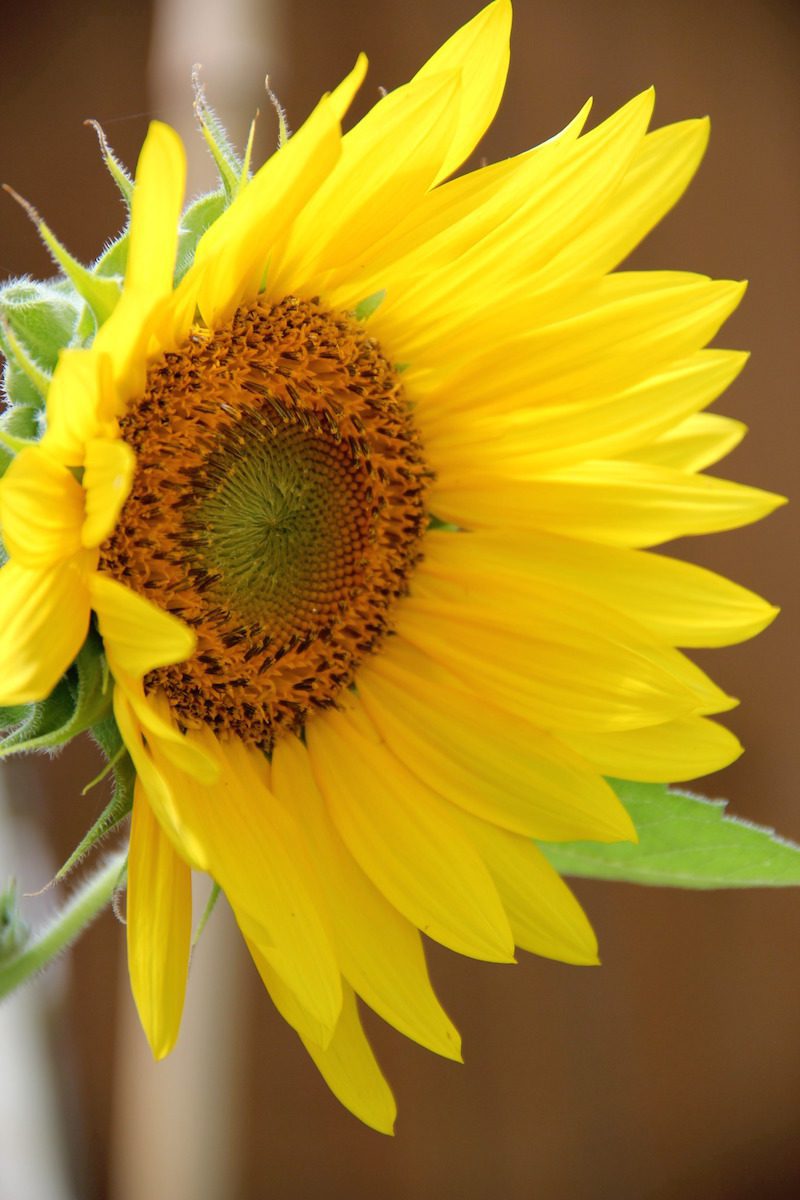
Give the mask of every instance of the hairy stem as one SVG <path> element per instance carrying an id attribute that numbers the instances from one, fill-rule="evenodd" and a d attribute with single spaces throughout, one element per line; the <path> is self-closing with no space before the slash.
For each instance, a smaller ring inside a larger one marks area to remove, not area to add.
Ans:
<path id="1" fill-rule="evenodd" d="M 123 877 L 128 850 L 123 850 L 106 859 L 95 873 L 87 879 L 71 897 L 60 912 L 42 929 L 34 933 L 19 952 L 5 961 L 0 961 L 0 998 L 4 997 L 47 966 L 78 937 L 110 902 Z"/>

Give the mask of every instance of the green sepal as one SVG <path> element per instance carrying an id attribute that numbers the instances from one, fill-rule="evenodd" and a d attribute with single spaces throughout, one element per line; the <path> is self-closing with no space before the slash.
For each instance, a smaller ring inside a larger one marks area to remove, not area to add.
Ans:
<path id="1" fill-rule="evenodd" d="M 87 119 L 84 124 L 94 129 L 98 139 L 104 163 L 121 194 L 128 211 L 131 209 L 134 189 L 134 179 L 124 166 L 116 157 L 110 147 L 101 125 L 95 119 Z"/>
<path id="2" fill-rule="evenodd" d="M 30 934 L 30 929 L 27 923 L 22 919 L 19 909 L 18 889 L 16 880 L 12 878 L 4 891 L 0 895 L 0 962 L 7 961 L 19 953 L 28 941 Z"/>
<path id="3" fill-rule="evenodd" d="M 37 228 L 41 238 L 50 251 L 55 262 L 61 269 L 91 311 L 98 329 L 108 319 L 119 301 L 121 290 L 121 283 L 118 279 L 99 275 L 79 262 L 59 241 L 44 221 L 38 218 Z"/>
<path id="4" fill-rule="evenodd" d="M 108 245 L 92 267 L 93 273 L 104 278 L 110 278 L 116 280 L 120 289 L 126 272 L 129 246 L 129 231 L 127 227 L 119 236 Z"/>
<path id="5" fill-rule="evenodd" d="M 237 196 L 248 182 L 251 176 L 251 165 L 256 123 L 255 117 L 251 122 L 250 126 L 239 178 L 236 191 Z"/>
<path id="6" fill-rule="evenodd" d="M 65 676 L 59 682 L 47 698 L 30 704 L 27 708 L 25 717 L 15 728 L 0 741 L 0 758 L 5 757 L 12 753 L 45 749 L 52 745 L 59 745 L 59 741 L 51 742 L 49 739 L 60 730 L 68 725 L 74 712 L 74 705 L 71 692 Z M 0 713 L 0 724 L 6 725 L 4 709 Z"/>
<path id="7" fill-rule="evenodd" d="M 221 887 L 215 880 L 202 915 L 192 938 L 191 944 L 192 950 L 196 947 L 216 906 L 218 900 L 221 894 Z"/>
<path id="8" fill-rule="evenodd" d="M 22 448 L 24 444 L 34 441 L 38 441 L 41 435 L 40 422 L 40 411 L 31 405 L 21 404 L 15 404 L 7 409 L 0 418 L 0 434 L 4 442 L 11 445 L 15 450 Z"/>
<path id="9" fill-rule="evenodd" d="M 47 698 L 29 705 L 25 717 L 0 743 L 0 759 L 12 753 L 54 749 L 70 741 L 73 737 L 94 725 L 108 712 L 111 700 L 108 673 L 99 638 L 91 632 L 73 665 Z M 16 710 L 0 710 L 0 724 L 3 724 L 3 716 Z"/>
<path id="10" fill-rule="evenodd" d="M 53 283 L 39 283 L 20 278 L 0 288 L 0 348 L 6 360 L 3 381 L 5 391 L 11 403 L 42 406 L 60 350 L 72 343 L 78 323 L 81 306 L 75 297 Z"/>
<path id="11" fill-rule="evenodd" d="M 20 705 L 0 707 L 0 730 L 9 728 L 17 725 L 23 721 L 28 715 L 31 706 L 27 704 Z"/>
<path id="12" fill-rule="evenodd" d="M 44 410 L 44 396 L 34 385 L 26 374 L 11 360 L 5 359 L 2 376 L 3 393 L 7 404 L 39 410 Z"/>
<path id="13" fill-rule="evenodd" d="M 78 322 L 80 305 L 72 295 L 53 283 L 40 283 L 27 279 L 17 279 L 0 287 L 0 313 L 28 355 L 45 372 L 51 375 L 55 368 L 60 350 L 71 343 Z M 13 357 L 3 344 L 3 351 L 7 357 Z"/>
<path id="14" fill-rule="evenodd" d="M 176 260 L 175 283 L 176 288 L 192 264 L 199 241 L 208 228 L 221 216 L 226 206 L 226 198 L 221 190 L 199 197 L 186 209 L 181 219 Z"/>
<path id="15" fill-rule="evenodd" d="M 88 345 L 92 342 L 97 331 L 95 321 L 90 309 L 86 306 L 84 306 L 77 330 L 76 340 L 77 345 L 82 346 Z"/>
<path id="16" fill-rule="evenodd" d="M 664 784 L 650 784 L 613 780 L 611 784 L 634 822 L 639 838 L 638 844 L 626 842 L 606 843 L 590 842 L 538 843 L 548 860 L 560 873 L 580 877 L 649 885 L 698 889 L 800 886 L 800 847 L 777 836 L 772 830 L 726 814 L 726 800 L 709 800 L 681 790 L 670 789 Z"/>
<path id="17" fill-rule="evenodd" d="M 37 444 L 41 436 L 40 421 L 40 410 L 30 405 L 12 405 L 0 417 L 0 478 L 4 474 L 16 454 L 28 446 Z"/>
<path id="18" fill-rule="evenodd" d="M 0 429 L 3 441 L 13 447 L 15 451 L 22 448 L 26 444 L 40 440 L 42 431 L 42 411 L 36 406 L 29 404 L 10 404 L 0 418 Z"/>
<path id="19" fill-rule="evenodd" d="M 24 209 L 55 262 L 74 289 L 91 310 L 98 328 L 105 322 L 118 303 L 121 287 L 119 280 L 100 277 L 77 260 L 62 244 L 32 205 L 7 185 L 3 185 L 4 190 L 10 194 Z"/>
<path id="20" fill-rule="evenodd" d="M 4 355 L 25 378 L 31 387 L 33 395 L 44 400 L 49 389 L 51 374 L 42 370 L 29 354 L 14 332 L 9 324 L 4 318 L 0 317 L 0 336 Z"/>
<path id="21" fill-rule="evenodd" d="M 276 93 L 272 90 L 269 80 L 269 75 L 265 80 L 265 89 L 277 117 L 278 123 L 278 148 L 280 149 L 284 147 L 291 137 L 291 131 L 289 127 L 285 110 L 278 98 Z"/>
<path id="22" fill-rule="evenodd" d="M 355 318 L 360 321 L 366 321 L 379 307 L 383 301 L 386 295 L 386 289 L 382 289 L 359 301 L 354 308 Z"/>
<path id="23" fill-rule="evenodd" d="M 113 788 L 110 800 L 72 853 L 56 874 L 55 881 L 61 881 L 81 861 L 90 850 L 127 817 L 132 808 L 135 779 L 135 770 L 131 759 L 123 743 L 113 715 L 109 715 L 92 727 L 91 733 L 107 760 L 105 768 L 84 789 L 85 794 L 109 774 L 113 774 Z"/>
<path id="24" fill-rule="evenodd" d="M 428 529 L 432 531 L 451 533 L 456 533 L 461 531 L 461 527 L 451 522 L 442 519 L 431 513 L 428 518 Z"/>
<path id="25" fill-rule="evenodd" d="M 208 103 L 197 69 L 193 71 L 192 83 L 194 94 L 194 109 L 201 133 L 213 157 L 221 182 L 226 206 L 239 192 L 243 169 L 243 161 L 235 150 L 223 125 L 218 116 Z"/>

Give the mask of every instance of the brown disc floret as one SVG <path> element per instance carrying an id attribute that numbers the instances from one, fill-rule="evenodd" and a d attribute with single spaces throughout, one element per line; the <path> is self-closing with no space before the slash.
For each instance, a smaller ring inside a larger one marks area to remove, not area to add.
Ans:
<path id="1" fill-rule="evenodd" d="M 149 369 L 145 391 L 121 419 L 122 435 L 138 456 L 133 486 L 114 532 L 102 548 L 101 568 L 194 628 L 198 647 L 190 660 L 149 673 L 145 687 L 162 691 L 183 728 L 209 726 L 222 738 L 231 733 L 268 751 L 281 729 L 301 730 L 310 711 L 331 704 L 390 627 L 392 605 L 406 592 L 426 524 L 425 495 L 428 472 L 397 374 L 355 319 L 325 310 L 318 302 L 291 298 L 238 310 L 229 326 L 211 332 L 196 330 L 182 350 L 166 355 Z"/>

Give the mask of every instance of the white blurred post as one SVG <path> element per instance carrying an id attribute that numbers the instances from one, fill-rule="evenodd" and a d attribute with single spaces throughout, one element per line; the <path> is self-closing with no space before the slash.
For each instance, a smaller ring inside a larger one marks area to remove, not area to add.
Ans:
<path id="1" fill-rule="evenodd" d="M 224 123 L 233 142 L 242 149 L 257 107 L 263 110 L 267 99 L 264 87 L 265 77 L 285 55 L 283 24 L 284 0 L 156 0 L 149 69 L 149 86 L 153 110 L 180 133 L 189 155 L 187 190 L 189 197 L 217 185 L 212 162 L 197 133 L 192 108 L 191 73 L 195 63 L 201 66 L 201 80 L 207 87 L 209 101 Z"/>
<path id="2" fill-rule="evenodd" d="M 242 941 L 226 902 L 221 898 L 194 952 L 190 970 L 186 1005 L 178 1044 L 166 1060 L 154 1062 L 133 1006 L 125 963 L 121 963 L 118 1030 L 113 1083 L 114 1105 L 111 1193 L 112 1200 L 151 1200 L 168 1196 L 170 1200 L 215 1200 L 232 1195 L 242 1143 L 243 1078 L 241 984 L 248 966 Z M 207 880 L 195 878 L 195 925 L 203 911 L 208 893 Z"/>
<path id="3" fill-rule="evenodd" d="M 66 1151 L 64 1121 L 57 1070 L 48 1043 L 48 1022 L 64 984 L 64 967 L 60 963 L 7 998 L 0 1006 L 0 1195 L 5 1200 L 75 1200 Z M 37 887 L 52 876 L 55 865 L 48 861 L 32 822 L 15 819 L 7 790 L 15 784 L 38 786 L 38 774 L 29 762 L 0 769 L 0 889 L 4 889 L 11 875 L 15 874 L 21 888 Z M 25 915 L 38 924 L 55 902 L 50 896 L 24 901 Z"/>

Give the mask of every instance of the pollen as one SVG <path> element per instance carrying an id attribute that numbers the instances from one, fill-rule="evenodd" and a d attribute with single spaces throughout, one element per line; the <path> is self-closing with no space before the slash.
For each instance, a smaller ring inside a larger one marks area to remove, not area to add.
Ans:
<path id="1" fill-rule="evenodd" d="M 375 650 L 390 630 L 394 603 L 407 592 L 427 521 L 425 502 L 429 473 L 397 372 L 357 321 L 313 302 L 290 297 L 274 305 L 260 304 L 238 311 L 229 325 L 211 332 L 196 331 L 185 346 L 151 365 L 143 394 L 131 403 L 121 422 L 122 435 L 136 453 L 137 466 L 132 488 L 114 532 L 101 549 L 101 568 L 193 627 L 198 639 L 193 658 L 149 673 L 144 686 L 163 692 L 181 728 L 211 727 L 218 737 L 235 736 L 268 751 L 282 730 L 301 732 L 311 711 L 331 705 L 352 680 L 361 659 Z"/>

